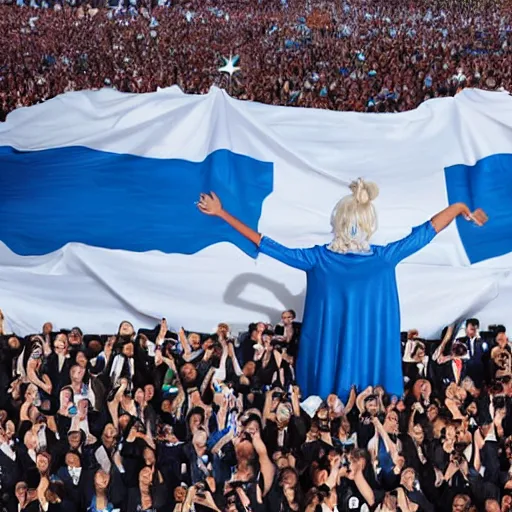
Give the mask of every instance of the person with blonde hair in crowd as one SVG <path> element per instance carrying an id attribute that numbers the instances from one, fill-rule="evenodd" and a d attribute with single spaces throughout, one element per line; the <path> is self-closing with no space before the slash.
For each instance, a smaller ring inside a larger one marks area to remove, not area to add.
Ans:
<path id="1" fill-rule="evenodd" d="M 337 203 L 331 215 L 333 238 L 329 244 L 305 249 L 290 249 L 259 233 L 227 212 L 215 193 L 201 194 L 198 207 L 203 213 L 221 218 L 260 248 L 260 252 L 307 273 L 307 290 L 299 353 L 297 359 L 297 380 L 304 396 L 317 395 L 325 398 L 332 392 L 345 399 L 354 384 L 360 389 L 379 384 L 392 394 L 401 395 L 403 391 L 400 334 L 400 313 L 395 268 L 404 259 L 421 249 L 460 215 L 480 226 L 488 219 L 480 208 L 472 213 L 466 204 L 458 203 L 449 206 L 421 225 L 413 229 L 411 234 L 401 240 L 382 246 L 373 245 L 370 241 L 377 229 L 377 213 L 373 203 L 379 192 L 377 185 L 359 178 L 349 185 L 350 193 Z"/>

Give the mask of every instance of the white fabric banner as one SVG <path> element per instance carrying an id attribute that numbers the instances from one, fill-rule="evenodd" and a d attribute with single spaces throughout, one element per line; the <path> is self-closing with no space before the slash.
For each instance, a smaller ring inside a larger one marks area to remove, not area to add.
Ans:
<path id="1" fill-rule="evenodd" d="M 505 168 L 512 153 L 512 98 L 506 93 L 466 90 L 455 97 L 427 101 L 416 110 L 399 114 L 361 114 L 265 105 L 234 100 L 215 87 L 205 96 L 185 95 L 175 87 L 148 94 L 123 94 L 110 89 L 69 93 L 39 105 L 14 111 L 0 128 L 0 159 L 0 181 L 9 192 L 1 214 L 11 214 L 21 203 L 20 228 L 15 216 L 0 232 L 0 306 L 6 317 L 7 327 L 20 335 L 39 331 L 45 321 L 52 321 L 56 329 L 78 325 L 86 332 L 113 333 L 122 319 L 132 321 L 136 327 L 152 327 L 164 316 L 171 326 L 211 332 L 219 321 L 229 322 L 234 333 L 253 321 L 278 321 L 281 310 L 294 307 L 301 316 L 306 281 L 303 274 L 261 255 L 255 260 L 229 242 L 212 243 L 191 254 L 126 249 L 105 239 L 95 243 L 94 226 L 90 227 L 92 244 L 55 236 L 41 231 L 38 236 L 25 234 L 24 205 L 50 186 L 51 173 L 40 176 L 41 184 L 34 184 L 30 198 L 17 190 L 12 174 L 26 168 L 26 151 L 30 152 L 32 173 L 45 149 L 86 148 L 114 156 L 108 165 L 116 165 L 116 155 L 132 155 L 152 160 L 172 158 L 199 164 L 219 149 L 272 165 L 272 190 L 263 198 L 258 227 L 261 232 L 286 245 L 299 248 L 330 241 L 330 212 L 351 180 L 360 176 L 378 183 L 381 191 L 376 203 L 380 225 L 373 242 L 380 245 L 401 237 L 448 205 L 456 187 L 450 190 L 453 165 L 466 168 L 471 198 L 498 194 L 486 207 L 491 221 L 482 230 L 483 242 L 474 244 L 453 224 L 424 249 L 399 266 L 398 275 L 403 329 L 418 328 L 422 336 L 435 336 L 443 326 L 461 317 L 478 316 L 483 327 L 492 322 L 509 323 L 512 319 L 512 225 L 512 167 Z M 103 208 L 103 204 L 73 204 L 70 193 L 39 208 L 42 223 L 48 211 L 64 210 L 67 214 Z M 172 238 L 177 230 L 186 233 L 189 214 L 159 226 Z M 89 172 L 90 161 L 77 160 L 67 170 L 70 176 Z M 180 177 L 178 185 L 166 184 L 168 201 L 186 192 Z M 500 164 L 480 169 L 479 163 L 501 154 Z M 250 202 L 252 190 L 249 181 L 239 200 Z M 88 185 L 102 194 L 107 186 L 96 180 Z M 497 192 L 488 188 L 490 171 L 499 185 Z M 119 183 L 132 179 L 116 167 Z M 42 248 L 54 243 L 56 249 L 47 253 Z M 504 241 L 496 240 L 499 227 Z M 150 196 L 145 208 L 153 209 Z M 499 221 L 492 227 L 494 212 Z"/>

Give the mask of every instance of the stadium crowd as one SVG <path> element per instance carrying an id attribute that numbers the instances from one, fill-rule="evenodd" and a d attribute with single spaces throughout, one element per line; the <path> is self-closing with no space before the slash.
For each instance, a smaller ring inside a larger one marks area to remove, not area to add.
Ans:
<path id="1" fill-rule="evenodd" d="M 236 337 L 223 322 L 213 334 L 170 330 L 165 319 L 154 329 L 136 329 L 124 320 L 114 335 L 83 333 L 79 327 L 59 330 L 46 322 L 40 333 L 24 337 L 4 332 L 0 313 L 0 511 L 133 512 L 347 512 L 512 511 L 512 350 L 503 325 L 480 331 L 478 319 L 468 319 L 459 330 L 447 326 L 440 340 L 424 340 L 413 330 L 402 334 L 404 396 L 391 396 L 380 386 L 347 390 L 347 396 L 304 397 L 295 381 L 294 362 L 300 349 L 300 324 L 288 309 L 276 326 L 257 321 Z M 156 0 L 131 0 L 109 9 L 98 0 L 17 0 L 0 6 L 0 120 L 17 107 L 32 105 L 68 91 L 109 87 L 128 92 L 148 92 L 175 84 L 188 93 L 205 94 L 213 84 L 227 89 L 233 97 L 272 104 L 359 111 L 394 112 L 412 109 L 428 98 L 453 95 L 463 86 L 512 90 L 512 9 L 509 0 L 342 0 L 338 1 L 286 0 Z M 231 77 L 218 70 L 231 54 L 240 70 Z"/>
<path id="2" fill-rule="evenodd" d="M 15 0 L 6 0 L 12 5 L 0 5 L 0 119 L 15 108 L 41 102 L 66 91 L 110 87 L 129 92 L 147 92 L 176 84 L 188 93 L 203 94 L 214 84 L 228 89 L 232 96 L 271 104 L 325 108 L 337 110 L 394 112 L 412 109 L 426 99 L 455 94 L 462 86 L 510 90 L 512 78 L 512 8 L 509 0 L 348 0 L 326 1 L 300 0 L 121 0 L 118 8 L 105 8 L 100 0 Z M 218 70 L 231 53 L 241 70 L 231 78 Z"/>
<path id="3" fill-rule="evenodd" d="M 294 361 L 298 352 L 301 325 L 289 309 L 275 327 L 261 322 L 250 324 L 248 331 L 232 338 L 228 325 L 221 323 L 214 334 L 169 330 L 165 319 L 152 330 L 136 330 L 128 321 L 121 322 L 116 335 L 84 335 L 79 327 L 57 331 L 47 322 L 39 334 L 24 337 L 2 332 L 0 357 L 0 457 L 1 510 L 19 511 L 159 512 L 163 511 L 288 512 L 402 511 L 510 511 L 512 504 L 512 391 L 511 348 L 503 325 L 480 332 L 478 320 L 469 318 L 458 331 L 446 327 L 441 341 L 426 341 L 414 330 L 402 334 L 405 396 L 389 396 L 381 386 L 347 390 L 347 397 L 303 397 L 295 382 Z"/>

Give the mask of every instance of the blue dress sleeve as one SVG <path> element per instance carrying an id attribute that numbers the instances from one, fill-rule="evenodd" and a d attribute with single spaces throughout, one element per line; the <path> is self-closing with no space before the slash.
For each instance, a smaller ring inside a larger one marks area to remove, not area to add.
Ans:
<path id="1" fill-rule="evenodd" d="M 263 236 L 260 242 L 259 251 L 291 267 L 306 271 L 312 269 L 316 263 L 316 252 L 314 248 L 304 249 L 294 249 L 288 248 L 276 242 L 270 238 Z"/>
<path id="2" fill-rule="evenodd" d="M 381 255 L 388 261 L 397 264 L 404 259 L 418 251 L 430 243 L 437 234 L 430 220 L 423 224 L 413 228 L 411 234 L 400 240 L 389 244 L 382 248 Z"/>

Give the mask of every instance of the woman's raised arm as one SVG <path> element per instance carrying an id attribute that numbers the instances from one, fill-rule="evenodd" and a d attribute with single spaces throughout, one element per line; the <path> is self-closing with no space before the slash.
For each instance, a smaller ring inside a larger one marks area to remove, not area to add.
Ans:
<path id="1" fill-rule="evenodd" d="M 449 206 L 434 216 L 431 221 L 434 228 L 437 233 L 443 230 L 454 220 L 460 215 L 463 215 L 466 220 L 475 222 L 479 226 L 481 226 L 487 222 L 488 218 L 484 211 L 481 209 L 477 209 L 472 213 L 468 207 L 468 206 L 463 203 L 456 203 Z"/>
<path id="2" fill-rule="evenodd" d="M 255 244 L 261 253 L 265 254 L 289 266 L 305 271 L 312 269 L 316 263 L 316 251 L 314 248 L 306 249 L 295 249 L 286 247 L 257 232 L 224 210 L 220 201 L 216 194 L 212 192 L 209 194 L 200 194 L 200 200 L 197 204 L 200 211 L 208 215 L 219 217 L 226 222 L 243 236 Z"/>
<path id="3" fill-rule="evenodd" d="M 411 234 L 402 239 L 387 245 L 383 248 L 382 253 L 383 257 L 390 262 L 397 264 L 421 249 L 431 242 L 435 235 L 443 230 L 454 220 L 460 215 L 463 215 L 466 220 L 474 222 L 476 225 L 481 226 L 488 220 L 487 216 L 480 208 L 471 213 L 470 209 L 463 203 L 454 203 L 432 217 L 430 221 L 426 222 L 420 226 L 413 228 Z"/>
<path id="4" fill-rule="evenodd" d="M 260 245 L 262 235 L 251 228 L 233 216 L 223 209 L 222 204 L 217 195 L 213 191 L 209 194 L 204 193 L 200 194 L 200 199 L 197 204 L 200 211 L 208 215 L 216 216 L 222 219 L 242 235 L 258 246 Z"/>

